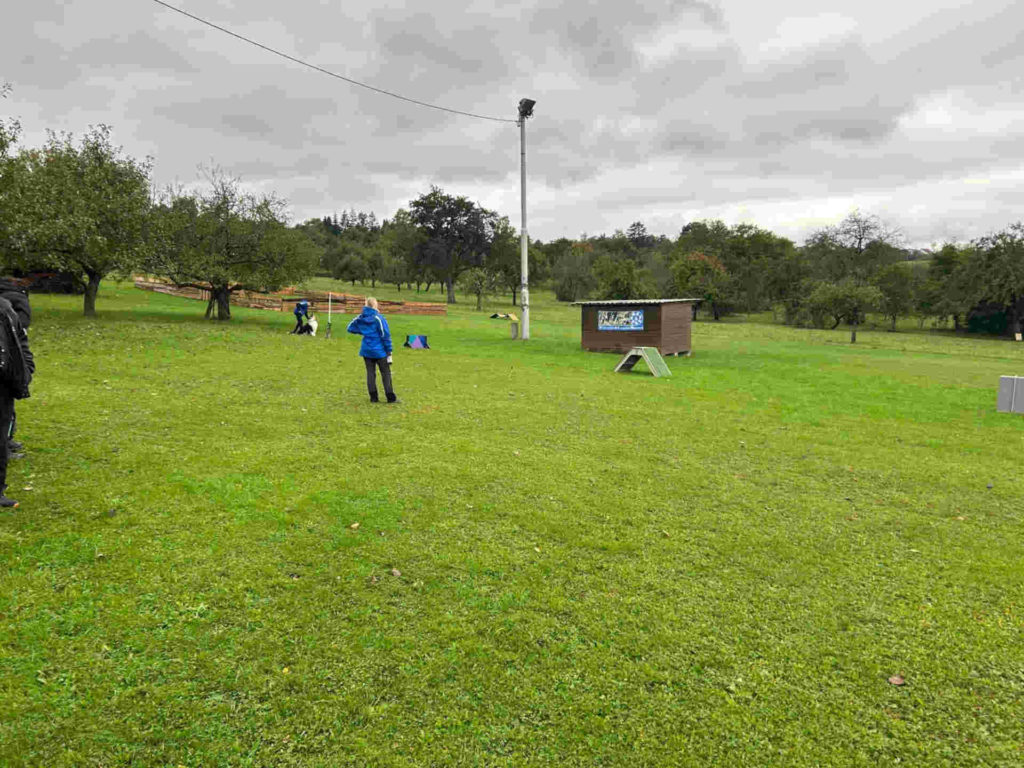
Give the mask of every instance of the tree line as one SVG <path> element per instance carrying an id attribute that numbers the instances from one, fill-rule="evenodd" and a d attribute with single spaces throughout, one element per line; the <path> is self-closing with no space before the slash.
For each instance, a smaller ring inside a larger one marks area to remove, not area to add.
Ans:
<path id="1" fill-rule="evenodd" d="M 517 232 L 507 219 L 469 199 L 433 187 L 387 220 L 354 209 L 289 225 L 285 201 L 272 194 L 250 194 L 238 181 L 212 169 L 198 188 L 154 191 L 151 184 L 152 160 L 131 158 L 113 144 L 109 128 L 100 125 L 79 138 L 53 133 L 41 148 L 18 147 L 20 124 L 0 120 L 0 251 L 6 269 L 46 268 L 70 273 L 82 288 L 85 314 L 94 314 L 99 286 L 104 277 L 148 273 L 177 284 L 210 290 L 207 315 L 229 320 L 231 294 L 240 291 L 270 292 L 318 274 L 374 287 L 380 282 L 419 292 L 437 287 L 452 304 L 458 289 L 475 296 L 478 309 L 485 295 L 504 294 L 515 305 L 520 281 L 520 246 Z M 816 231 L 802 245 L 751 224 L 728 225 L 715 219 L 688 223 L 675 238 L 650 235 L 641 221 L 615 233 L 529 244 L 531 285 L 552 288 L 558 300 L 693 297 L 713 320 L 731 313 L 772 312 L 779 321 L 798 326 L 850 327 L 852 341 L 869 312 L 887 317 L 894 330 L 900 318 L 914 317 L 987 333 L 1020 333 L 1024 315 L 1024 224 L 1019 223 L 966 244 L 950 242 L 931 252 L 905 248 L 900 232 L 876 216 L 854 211 L 839 223 Z"/>
<path id="2" fill-rule="evenodd" d="M 900 232 L 877 216 L 853 211 L 837 224 L 814 232 L 802 246 L 751 224 L 731 226 L 716 220 L 687 223 L 674 240 L 649 235 L 641 222 L 634 222 L 625 232 L 536 245 L 546 252 L 557 297 L 567 301 L 585 298 L 617 299 L 686 297 L 701 299 L 701 306 L 714 320 L 732 312 L 753 313 L 771 311 L 777 320 L 796 326 L 834 328 L 845 323 L 850 329 L 852 342 L 869 312 L 885 317 L 894 331 L 900 318 L 916 318 L 922 327 L 927 320 L 961 329 L 997 334 L 1020 333 L 1024 315 L 1024 224 L 1017 223 L 966 244 L 947 243 L 932 251 L 906 248 Z"/>
<path id="3" fill-rule="evenodd" d="M 476 293 L 478 306 L 485 292 L 509 290 L 514 302 L 519 280 L 518 239 L 508 220 L 472 201 L 433 187 L 388 220 L 378 221 L 374 214 L 352 212 L 289 226 L 286 202 L 273 194 L 254 194 L 215 168 L 206 172 L 205 183 L 194 189 L 179 187 L 156 192 L 151 185 L 152 159 L 135 159 L 113 144 L 109 127 L 99 125 L 80 137 L 50 133 L 43 147 L 19 148 L 20 124 L 0 120 L 0 254 L 5 271 L 55 270 L 71 275 L 84 295 L 84 314 L 94 316 L 100 282 L 108 276 L 125 277 L 144 272 L 181 286 L 211 291 L 206 315 L 230 320 L 230 296 L 237 291 L 270 292 L 319 274 L 375 285 L 380 281 L 428 290 L 435 284 L 442 286 L 450 303 L 456 302 L 456 285 Z"/>

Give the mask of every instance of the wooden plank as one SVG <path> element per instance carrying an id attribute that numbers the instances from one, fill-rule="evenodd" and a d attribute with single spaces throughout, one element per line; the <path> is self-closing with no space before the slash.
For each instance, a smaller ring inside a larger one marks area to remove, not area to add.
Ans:
<path id="1" fill-rule="evenodd" d="M 642 347 L 641 350 L 643 358 L 647 364 L 652 374 L 656 377 L 670 377 L 672 373 L 656 347 Z"/>
<path id="2" fill-rule="evenodd" d="M 642 360 L 642 355 L 635 354 L 635 350 L 633 350 L 626 354 L 616 367 L 614 372 L 619 372 L 630 371 L 641 358 Z"/>

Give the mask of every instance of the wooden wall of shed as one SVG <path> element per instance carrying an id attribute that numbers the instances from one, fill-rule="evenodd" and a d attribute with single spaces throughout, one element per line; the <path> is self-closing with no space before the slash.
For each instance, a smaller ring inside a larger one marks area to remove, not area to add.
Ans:
<path id="1" fill-rule="evenodd" d="M 604 351 L 627 352 L 633 347 L 644 346 L 657 347 L 662 354 L 685 354 L 691 351 L 692 304 L 688 303 L 674 303 L 639 305 L 626 302 L 620 305 L 583 306 L 581 314 L 581 346 L 588 351 Z M 598 331 L 598 310 L 634 310 L 644 310 L 644 331 Z"/>
<path id="2" fill-rule="evenodd" d="M 667 303 L 662 306 L 662 338 L 659 349 L 662 354 L 683 354 L 691 352 L 692 303 Z"/>
<path id="3" fill-rule="evenodd" d="M 582 332 L 582 348 L 591 351 L 607 351 L 626 352 L 637 346 L 645 346 L 660 347 L 662 335 L 662 317 L 661 312 L 664 305 L 631 305 L 627 302 L 621 305 L 583 306 L 581 314 Z M 644 310 L 644 331 L 598 331 L 598 311 L 637 310 Z"/>

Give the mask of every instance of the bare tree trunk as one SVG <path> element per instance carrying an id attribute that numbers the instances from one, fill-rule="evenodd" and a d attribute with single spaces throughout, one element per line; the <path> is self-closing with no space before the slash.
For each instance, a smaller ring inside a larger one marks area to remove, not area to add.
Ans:
<path id="1" fill-rule="evenodd" d="M 85 287 L 84 302 L 84 315 L 91 317 L 96 316 L 95 305 L 99 286 L 101 279 L 101 275 L 91 271 L 87 271 L 87 279 Z"/>
<path id="2" fill-rule="evenodd" d="M 477 300 L 476 307 L 477 311 L 482 310 L 482 293 L 478 292 L 476 295 Z"/>
<path id="3" fill-rule="evenodd" d="M 516 298 L 517 294 L 517 290 L 515 286 L 513 286 L 512 289 L 512 302 L 511 302 L 514 307 L 517 303 Z"/>
<path id="4" fill-rule="evenodd" d="M 447 277 L 442 285 L 442 292 L 447 292 L 447 303 L 452 304 L 456 303 L 454 287 L 454 281 L 451 277 Z"/>
<path id="5" fill-rule="evenodd" d="M 217 318 L 220 321 L 227 321 L 231 319 L 230 302 L 230 291 L 226 288 L 216 288 L 215 295 L 218 313 Z"/>
<path id="6" fill-rule="evenodd" d="M 216 301 L 211 290 L 211 295 L 209 300 L 207 306 L 205 314 L 205 319 L 211 319 L 214 309 L 216 305 Z"/>
<path id="7" fill-rule="evenodd" d="M 855 314 L 855 316 L 851 325 L 851 334 L 850 343 L 856 343 L 856 339 L 858 319 Z"/>

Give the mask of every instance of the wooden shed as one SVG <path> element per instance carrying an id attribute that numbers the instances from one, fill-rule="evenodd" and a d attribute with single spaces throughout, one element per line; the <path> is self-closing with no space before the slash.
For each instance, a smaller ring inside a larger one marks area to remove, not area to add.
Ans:
<path id="1" fill-rule="evenodd" d="M 664 355 L 689 355 L 691 351 L 691 328 L 693 307 L 701 299 L 682 298 L 674 299 L 585 301 L 574 302 L 581 307 L 582 347 L 589 351 L 611 351 L 624 353 L 635 347 L 655 347 Z"/>

